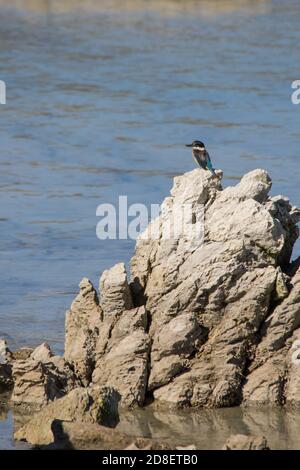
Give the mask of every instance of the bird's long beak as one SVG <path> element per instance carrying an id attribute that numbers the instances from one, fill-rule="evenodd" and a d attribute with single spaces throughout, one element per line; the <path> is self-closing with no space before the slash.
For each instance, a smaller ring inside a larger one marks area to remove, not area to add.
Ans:
<path id="1" fill-rule="evenodd" d="M 188 147 L 192 147 L 192 144 L 187 144 L 184 146 Z"/>

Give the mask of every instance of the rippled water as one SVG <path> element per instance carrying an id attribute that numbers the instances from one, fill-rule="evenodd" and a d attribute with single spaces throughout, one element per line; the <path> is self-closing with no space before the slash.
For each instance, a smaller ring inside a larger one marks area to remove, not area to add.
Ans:
<path id="1" fill-rule="evenodd" d="M 96 285 L 102 270 L 121 260 L 128 263 L 134 246 L 132 241 L 100 242 L 96 237 L 96 207 L 103 202 L 116 203 L 120 194 L 128 195 L 129 202 L 157 203 L 169 193 L 173 176 L 192 169 L 193 162 L 184 144 L 196 138 L 205 141 L 217 168 L 223 168 L 225 185 L 235 183 L 245 172 L 258 167 L 266 167 L 273 179 L 273 193 L 283 193 L 300 206 L 299 183 L 299 127 L 300 107 L 291 104 L 291 81 L 299 79 L 300 5 L 297 0 L 249 1 L 104 0 L 83 2 L 51 0 L 0 1 L 0 79 L 7 83 L 7 104 L 0 106 L 0 131 L 1 135 L 0 178 L 1 205 L 0 220 L 0 337 L 6 337 L 12 347 L 26 344 L 35 345 L 46 339 L 58 353 L 63 349 L 64 312 L 70 304 L 81 278 L 87 275 Z M 299 244 L 294 256 L 300 254 Z"/>

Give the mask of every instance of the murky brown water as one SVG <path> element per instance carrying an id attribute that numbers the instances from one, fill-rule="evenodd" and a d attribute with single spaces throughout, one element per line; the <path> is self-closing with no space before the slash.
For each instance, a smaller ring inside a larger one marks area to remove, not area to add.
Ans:
<path id="1" fill-rule="evenodd" d="M 164 439 L 175 445 L 188 445 L 193 444 L 199 449 L 221 449 L 228 438 L 232 434 L 251 434 L 257 436 L 265 436 L 271 449 L 300 449 L 300 411 L 290 411 L 272 409 L 258 410 L 243 409 L 237 407 L 228 409 L 190 411 L 160 412 L 148 410 L 142 410 L 122 416 L 118 429 L 128 434 Z"/>
<path id="2" fill-rule="evenodd" d="M 242 434 L 258 436 L 265 436 L 271 449 L 284 450 L 300 448 L 300 412 L 295 410 L 266 409 L 262 410 L 235 408 L 213 410 L 209 409 L 197 410 L 155 411 L 150 407 L 144 409 L 126 412 L 120 415 L 120 422 L 117 427 L 119 431 L 131 436 L 153 438 L 167 442 L 174 447 L 181 446 L 195 445 L 197 449 L 209 450 L 214 449 L 221 449 L 231 434 Z M 12 441 L 13 428 L 18 428 L 24 422 L 24 417 L 15 416 L 4 401 L 0 406 L 0 448 L 24 450 L 31 448 L 25 443 Z M 87 442 L 87 449 L 92 446 Z"/>

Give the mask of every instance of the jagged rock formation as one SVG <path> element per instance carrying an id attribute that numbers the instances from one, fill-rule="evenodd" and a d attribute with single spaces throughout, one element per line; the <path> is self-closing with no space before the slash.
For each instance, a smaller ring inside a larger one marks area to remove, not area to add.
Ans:
<path id="1" fill-rule="evenodd" d="M 161 235 L 156 239 L 142 237 L 138 240 L 135 254 L 132 261 L 132 276 L 141 287 L 151 319 L 150 335 L 154 345 L 165 331 L 170 332 L 182 317 L 192 316 L 199 325 L 197 342 L 187 356 L 183 357 L 184 348 L 182 343 L 170 353 L 169 343 L 160 338 L 159 356 L 154 346 L 151 352 L 151 368 L 149 383 L 157 403 L 180 406 L 231 406 L 240 402 L 248 365 L 253 357 L 260 333 L 275 298 L 279 300 L 288 295 L 286 279 L 280 268 L 288 264 L 292 246 L 298 231 L 296 224 L 300 212 L 291 206 L 284 197 L 268 198 L 271 181 L 265 170 L 257 170 L 246 175 L 237 186 L 221 190 L 218 182 L 206 173 L 196 170 L 175 179 L 171 196 L 162 203 L 169 208 L 147 230 L 153 230 L 153 225 L 157 226 L 156 230 L 162 235 L 171 207 L 188 201 L 196 214 L 200 204 L 204 204 L 205 216 L 205 236 L 203 244 L 188 243 L 184 240 L 164 240 Z"/>
<path id="2" fill-rule="evenodd" d="M 86 387 L 112 387 L 120 396 L 120 406 L 127 407 L 144 404 L 148 396 L 153 398 L 155 406 L 196 407 L 219 407 L 239 405 L 283 405 L 298 406 L 300 402 L 296 341 L 300 336 L 300 271 L 297 265 L 289 266 L 292 249 L 297 238 L 300 213 L 284 196 L 270 197 L 271 180 L 265 170 L 255 170 L 244 176 L 239 184 L 223 190 L 220 183 L 221 171 L 216 179 L 207 172 L 198 169 L 175 178 L 170 197 L 163 201 L 161 215 L 153 221 L 137 241 L 136 248 L 131 264 L 131 282 L 128 281 L 124 264 L 120 263 L 103 273 L 100 279 L 99 294 L 87 278 L 82 280 L 79 293 L 66 316 L 65 358 L 55 358 L 44 346 L 26 359 L 11 359 L 15 387 L 13 395 L 15 401 L 26 402 L 28 394 L 40 405 L 60 397 L 79 385 Z M 182 218 L 182 206 L 188 209 Z M 179 230 L 182 221 L 185 231 Z"/>
<path id="3" fill-rule="evenodd" d="M 124 311 L 120 317 L 116 322 L 111 332 L 104 354 L 100 356 L 96 363 L 93 375 L 93 383 L 97 385 L 108 385 L 118 390 L 122 397 L 122 404 L 126 406 L 141 405 L 144 403 L 147 384 L 149 354 L 150 350 L 150 339 L 146 332 L 147 324 L 147 317 L 144 306 L 127 311 Z"/>
<path id="4" fill-rule="evenodd" d="M 89 280 L 85 279 L 80 283 L 80 291 L 66 317 L 65 359 L 73 363 L 77 374 L 86 386 L 91 380 L 97 385 L 106 385 L 122 390 L 122 404 L 126 406 L 142 405 L 145 397 L 148 373 L 148 359 L 150 348 L 150 340 L 146 332 L 148 323 L 145 307 L 134 308 L 128 283 L 124 264 L 120 263 L 102 274 L 100 281 L 101 307 L 99 306 L 98 295 Z"/>
<path id="5" fill-rule="evenodd" d="M 84 278 L 79 285 L 80 289 L 79 293 L 73 302 L 70 310 L 66 312 L 65 329 L 66 333 L 65 338 L 65 352 L 64 356 L 67 361 L 72 363 L 77 374 L 81 379 L 83 384 L 86 385 L 90 382 L 95 362 L 95 350 L 99 334 L 99 328 L 102 317 L 102 311 L 99 305 L 98 294 L 88 279 Z"/>
<path id="6" fill-rule="evenodd" d="M 292 278 L 290 284 L 290 293 L 273 311 L 262 326 L 261 333 L 261 340 L 256 349 L 254 359 L 250 365 L 246 383 L 243 390 L 243 404 L 260 406 L 265 405 L 281 405 L 285 404 L 294 405 L 299 405 L 300 401 L 299 392 L 300 392 L 299 365 L 293 363 L 293 351 L 295 343 L 300 337 L 300 268 Z"/>
<path id="7" fill-rule="evenodd" d="M 79 379 L 77 378 L 69 364 L 61 356 L 54 356 L 49 346 L 45 342 L 33 351 L 27 359 L 17 359 L 12 362 L 12 376 L 14 383 L 12 398 L 12 402 L 16 405 L 24 406 L 38 409 L 45 405 L 50 401 L 60 398 L 71 390 L 80 385 Z"/>

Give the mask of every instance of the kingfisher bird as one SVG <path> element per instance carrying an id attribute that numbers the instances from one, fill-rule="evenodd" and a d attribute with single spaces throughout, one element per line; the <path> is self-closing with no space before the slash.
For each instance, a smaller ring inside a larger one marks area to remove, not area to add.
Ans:
<path id="1" fill-rule="evenodd" d="M 213 176 L 217 176 L 212 166 L 212 163 L 208 152 L 207 151 L 203 142 L 196 140 L 190 144 L 186 145 L 186 147 L 190 147 L 192 148 L 192 152 L 193 158 L 196 163 L 199 167 L 203 169 L 208 170 L 212 173 Z"/>

